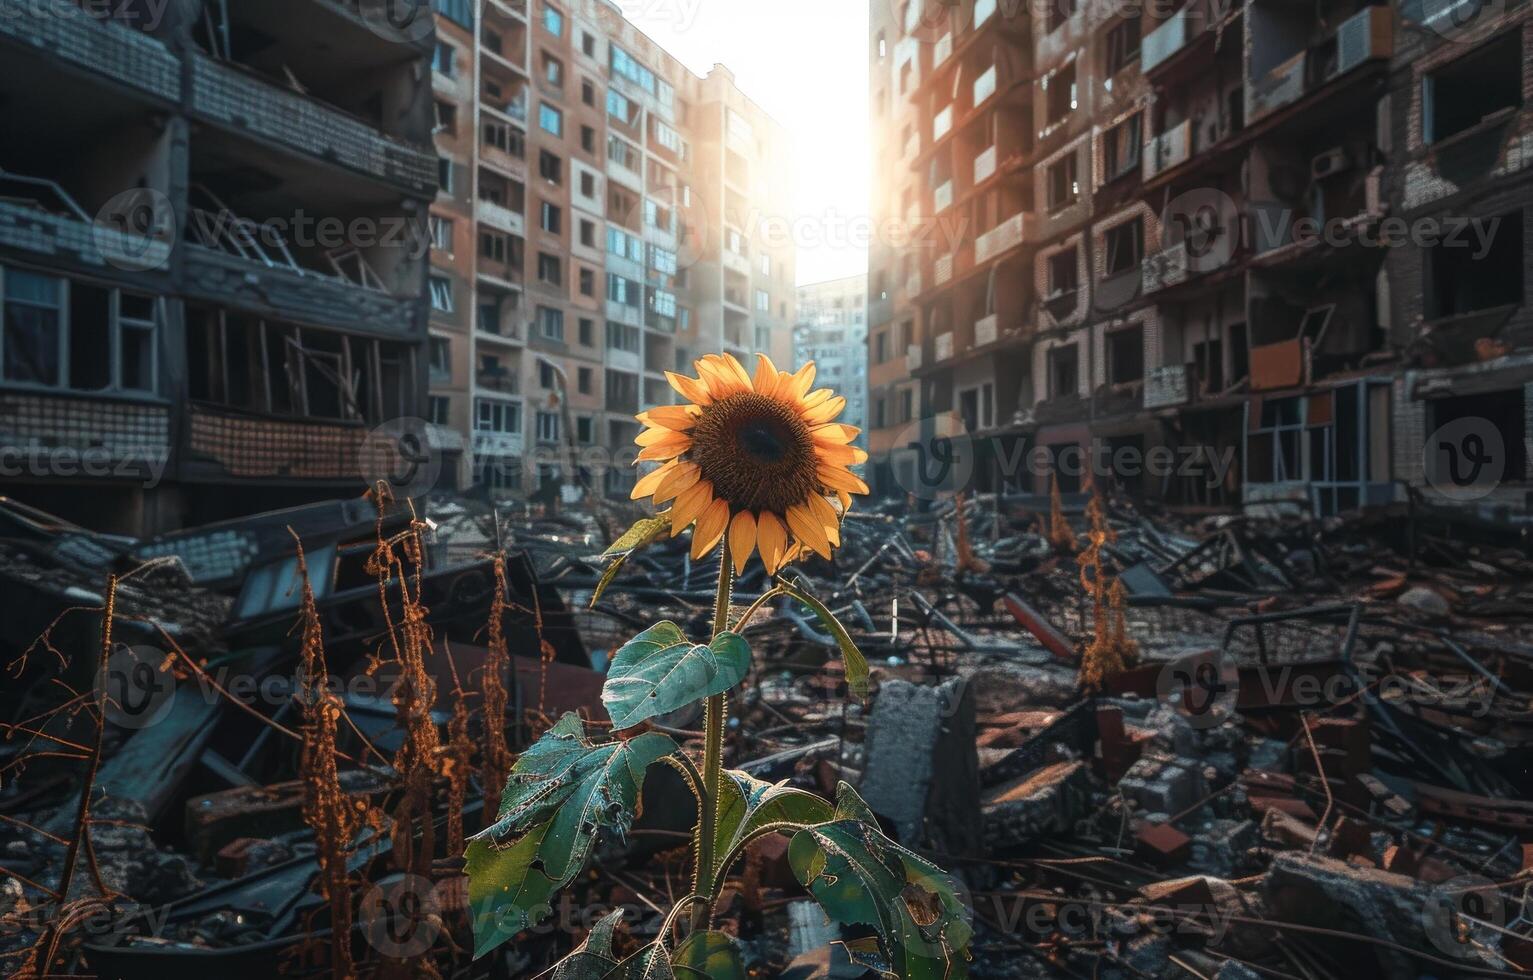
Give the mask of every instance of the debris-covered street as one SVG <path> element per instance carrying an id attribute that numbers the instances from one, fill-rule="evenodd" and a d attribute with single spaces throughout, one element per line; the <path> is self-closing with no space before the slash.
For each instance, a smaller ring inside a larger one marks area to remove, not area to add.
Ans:
<path id="1" fill-rule="evenodd" d="M 839 781 L 855 786 L 889 837 L 952 871 L 973 933 L 971 976 L 1216 977 L 1472 976 L 1533 970 L 1533 926 L 1526 917 L 1533 830 L 1528 763 L 1533 563 L 1524 549 L 1467 534 L 1423 511 L 1274 526 L 1229 517 L 1181 522 L 1096 494 L 853 508 L 833 564 L 812 558 L 795 573 L 831 607 L 872 669 L 866 704 L 849 696 L 839 640 L 790 595 L 754 602 L 769 585 L 759 565 L 740 577 L 733 598 L 755 665 L 734 696 L 724 764 L 758 779 L 834 796 Z M 384 975 L 536 976 L 580 943 L 606 913 L 622 909 L 631 943 L 652 940 L 686 883 L 692 804 L 676 772 L 656 767 L 630 832 L 602 835 L 588 871 L 552 906 L 552 918 L 494 954 L 474 961 L 461 850 L 484 824 L 513 758 L 568 711 L 603 726 L 603 670 L 626 635 L 661 618 L 692 625 L 710 614 L 716 561 L 692 561 L 681 538 L 633 554 L 591 604 L 606 565 L 598 557 L 638 512 L 490 514 L 455 502 L 415 515 L 407 503 L 369 498 L 306 507 L 140 542 L 93 534 L 12 502 L 3 508 L 5 637 L 25 652 L 6 669 L 0 872 L 5 974 L 143 977 L 329 975 L 342 928 L 356 969 Z M 827 923 L 791 870 L 785 837 L 764 837 L 737 867 L 715 925 L 741 941 L 755 976 L 857 975 L 833 941 L 858 935 Z M 682 742 L 701 738 L 697 705 L 655 722 Z"/>

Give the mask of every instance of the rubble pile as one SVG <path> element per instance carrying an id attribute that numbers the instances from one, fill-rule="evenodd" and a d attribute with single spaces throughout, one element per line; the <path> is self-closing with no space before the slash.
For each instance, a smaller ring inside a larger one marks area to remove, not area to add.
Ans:
<path id="1" fill-rule="evenodd" d="M 791 596 L 764 602 L 744 625 L 755 669 L 733 696 L 726 764 L 832 797 L 839 780 L 854 784 L 892 838 L 957 873 L 974 930 L 974 977 L 1453 977 L 1533 971 L 1533 774 L 1533 562 L 1525 549 L 1419 513 L 1383 513 L 1310 523 L 1152 515 L 1096 493 L 1046 499 L 983 496 L 851 512 L 834 563 L 812 561 L 794 569 L 833 610 L 874 670 L 866 704 L 848 696 L 841 642 Z M 693 804 L 680 775 L 662 767 L 649 777 L 633 833 L 598 846 L 592 869 L 558 901 L 551 923 L 476 961 L 460 856 L 463 836 L 486 825 L 502 789 L 485 778 L 492 730 L 519 752 L 568 710 L 601 724 L 603 671 L 622 638 L 663 618 L 704 633 L 714 600 L 711 563 L 692 563 L 682 540 L 663 540 L 632 556 L 608 583 L 601 554 L 635 516 L 620 510 L 497 513 L 453 500 L 414 510 L 365 499 L 301 508 L 144 542 L 98 536 L 5 501 L 0 507 L 0 586 L 11 609 L 0 747 L 0 972 L 30 976 L 335 975 L 338 942 L 314 827 L 311 678 L 303 677 L 296 536 L 303 541 L 338 724 L 334 753 L 340 804 L 359 815 L 345 862 L 355 972 L 382 975 L 534 977 L 579 944 L 603 914 L 622 908 L 632 947 L 655 937 L 687 881 Z M 753 844 L 715 926 L 741 937 L 756 976 L 861 976 L 838 942 L 861 938 L 828 923 L 793 876 L 783 837 Z M 424 706 L 440 753 L 423 782 L 398 771 L 422 730 L 401 728 L 400 704 Z M 428 625 L 422 674 L 390 652 L 402 623 Z M 377 577 L 381 556 L 422 541 L 411 574 Z M 699 711 L 680 711 L 659 727 L 681 740 L 701 740 Z M 740 611 L 771 587 L 755 563 L 734 592 Z"/>

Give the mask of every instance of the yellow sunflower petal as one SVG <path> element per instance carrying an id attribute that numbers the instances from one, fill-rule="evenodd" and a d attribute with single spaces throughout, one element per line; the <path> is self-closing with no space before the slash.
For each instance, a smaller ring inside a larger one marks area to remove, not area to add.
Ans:
<path id="1" fill-rule="evenodd" d="M 777 515 L 769 511 L 763 511 L 757 518 L 757 538 L 764 565 L 769 575 L 775 575 L 783 562 L 788 544 L 788 534 L 787 530 Z"/>
<path id="2" fill-rule="evenodd" d="M 860 478 L 840 466 L 821 464 L 817 469 L 817 477 L 824 486 L 840 493 L 857 493 L 865 495 L 869 493 L 869 487 Z"/>
<path id="3" fill-rule="evenodd" d="M 644 447 L 640 451 L 636 457 L 636 462 L 651 461 L 664 461 L 673 459 L 685 452 L 690 445 L 690 441 L 686 442 L 666 442 Z"/>
<path id="4" fill-rule="evenodd" d="M 700 406 L 706 406 L 712 404 L 712 398 L 708 391 L 708 385 L 700 380 L 666 370 L 666 378 L 674 390 L 689 401 Z"/>
<path id="5" fill-rule="evenodd" d="M 673 468 L 657 486 L 653 495 L 655 505 L 663 504 L 695 485 L 701 478 L 700 468 L 693 462 L 676 462 Z"/>
<path id="6" fill-rule="evenodd" d="M 852 506 L 852 498 L 849 492 L 844 490 L 835 490 L 840 506 L 843 517 L 848 514 Z M 868 493 L 865 486 L 861 493 Z"/>
<path id="7" fill-rule="evenodd" d="M 754 390 L 760 394 L 771 396 L 776 392 L 778 385 L 778 376 L 779 372 L 769 357 L 763 353 L 757 353 L 757 365 L 753 381 Z"/>
<path id="8" fill-rule="evenodd" d="M 737 390 L 751 391 L 753 387 L 753 382 L 751 376 L 733 355 L 726 352 L 720 356 L 719 362 L 727 373 L 733 377 Z"/>
<path id="9" fill-rule="evenodd" d="M 843 411 L 847 403 L 845 398 L 841 396 L 836 396 L 813 408 L 802 413 L 803 421 L 812 427 L 832 420 Z"/>
<path id="10" fill-rule="evenodd" d="M 736 574 L 743 574 L 749 559 L 756 546 L 757 534 L 757 521 L 750 511 L 742 511 L 734 517 L 730 524 L 729 533 L 729 551 Z"/>
<path id="11" fill-rule="evenodd" d="M 807 409 L 812 408 L 828 400 L 834 393 L 832 389 L 828 388 L 824 388 L 813 391 L 803 399 L 803 408 Z"/>
<path id="12" fill-rule="evenodd" d="M 640 446 L 649 446 L 669 442 L 681 442 L 690 443 L 691 437 L 684 432 L 662 427 L 643 429 L 635 439 L 635 443 Z"/>
<path id="13" fill-rule="evenodd" d="M 836 446 L 851 443 L 857 436 L 858 430 L 854 427 L 833 423 L 815 427 L 810 430 L 811 438 L 817 446 Z"/>
<path id="14" fill-rule="evenodd" d="M 833 548 L 841 546 L 839 516 L 833 506 L 822 495 L 816 494 L 809 497 L 807 502 L 813 515 L 819 520 L 824 528 L 828 542 Z"/>
<path id="15" fill-rule="evenodd" d="M 802 399 L 811 388 L 816 372 L 816 367 L 814 361 L 809 361 L 790 377 L 793 383 L 794 398 Z"/>
<path id="16" fill-rule="evenodd" d="M 729 523 L 729 513 L 728 504 L 723 499 L 715 499 L 697 520 L 693 533 L 691 555 L 694 560 L 701 559 L 716 547 L 723 535 Z"/>
<path id="17" fill-rule="evenodd" d="M 827 559 L 831 558 L 831 547 L 824 527 L 821 522 L 815 515 L 807 502 L 789 507 L 786 516 L 788 525 L 797 539 L 821 556 Z"/>
<path id="18" fill-rule="evenodd" d="M 817 444 L 814 450 L 819 459 L 830 464 L 842 466 L 859 465 L 867 461 L 867 452 L 857 447 L 849 445 L 829 446 Z"/>
<path id="19" fill-rule="evenodd" d="M 677 462 L 673 461 L 658 467 L 642 477 L 637 482 L 631 493 L 630 499 L 637 500 L 653 494 L 663 481 L 677 466 Z"/>
<path id="20" fill-rule="evenodd" d="M 742 390 L 750 389 L 749 379 L 741 371 L 741 376 L 737 378 L 720 355 L 706 355 L 693 363 L 701 377 L 708 383 L 710 392 L 716 401 Z"/>
<path id="21" fill-rule="evenodd" d="M 702 480 L 679 495 L 672 507 L 672 537 L 677 536 L 714 502 L 713 493 L 713 486 L 710 481 Z"/>
<path id="22" fill-rule="evenodd" d="M 657 407 L 636 417 L 649 426 L 684 432 L 689 430 L 695 426 L 701 413 L 697 407 L 692 405 L 670 405 Z"/>

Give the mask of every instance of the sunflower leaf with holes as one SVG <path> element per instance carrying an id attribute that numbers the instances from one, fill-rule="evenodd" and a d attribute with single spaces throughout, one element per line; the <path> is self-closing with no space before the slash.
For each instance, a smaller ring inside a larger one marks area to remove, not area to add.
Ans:
<path id="1" fill-rule="evenodd" d="M 750 665 L 750 649 L 743 638 L 726 630 L 707 644 L 693 644 L 676 624 L 666 621 L 650 627 L 621 647 L 612 660 L 602 692 L 602 701 L 612 719 L 614 730 L 624 730 L 702 699 L 728 690 L 744 680 Z"/>
<path id="2" fill-rule="evenodd" d="M 788 858 L 795 875 L 832 919 L 844 925 L 872 926 L 878 936 L 876 944 L 852 942 L 845 946 L 854 963 L 886 976 L 914 980 L 966 977 L 972 927 L 970 911 L 960 898 L 957 881 L 930 862 L 883 836 L 866 805 L 849 785 L 841 783 L 834 820 L 798 831 L 789 842 Z"/>
<path id="3" fill-rule="evenodd" d="M 471 839 L 466 853 L 470 903 L 476 939 L 476 956 L 480 956 L 550 915 L 549 898 L 583 870 L 600 833 L 626 834 L 632 823 L 645 773 L 651 764 L 677 751 L 676 743 L 666 735 L 650 732 L 624 742 L 594 743 L 585 738 L 583 722 L 573 713 L 567 714 L 519 758 L 508 779 L 497 823 Z"/>

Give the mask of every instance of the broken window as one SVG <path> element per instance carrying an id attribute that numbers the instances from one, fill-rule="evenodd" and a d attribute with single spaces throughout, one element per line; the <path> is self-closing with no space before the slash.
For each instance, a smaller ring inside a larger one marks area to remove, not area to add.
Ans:
<path id="1" fill-rule="evenodd" d="M 1305 411 L 1302 397 L 1264 399 L 1252 407 L 1254 424 L 1248 441 L 1247 460 L 1247 480 L 1252 483 L 1275 483 L 1306 480 L 1304 461 Z"/>
<path id="2" fill-rule="evenodd" d="M 1048 198 L 1051 211 L 1056 211 L 1076 203 L 1079 196 L 1079 184 L 1077 174 L 1077 155 L 1072 151 L 1048 168 Z"/>
<path id="3" fill-rule="evenodd" d="M 432 381 L 443 382 L 448 381 L 451 376 L 451 343 L 449 338 L 437 337 L 430 337 L 429 342 L 429 363 Z"/>
<path id="4" fill-rule="evenodd" d="M 4 269 L 4 289 L 0 296 L 4 328 L 0 341 L 0 360 L 5 380 L 85 391 L 155 391 L 156 384 L 159 301 L 154 297 L 12 269 Z"/>
<path id="5" fill-rule="evenodd" d="M 451 279 L 440 276 L 430 276 L 429 281 L 431 306 L 434 311 L 449 314 L 453 312 L 454 308 Z"/>
<path id="6" fill-rule="evenodd" d="M 1048 353 L 1049 379 L 1049 398 L 1054 399 L 1071 396 L 1079 393 L 1079 362 L 1078 345 L 1070 344 L 1051 349 Z"/>
<path id="7" fill-rule="evenodd" d="M 1423 104 L 1423 133 L 1427 143 L 1436 143 L 1473 128 L 1493 116 L 1514 111 L 1522 106 L 1522 31 L 1513 30 L 1427 76 L 1424 81 Z"/>
<path id="8" fill-rule="evenodd" d="M 61 380 L 61 340 L 63 329 L 63 279 L 7 268 L 4 275 L 4 344 L 0 354 L 4 359 L 4 376 L 6 380 L 57 386 Z"/>
<path id="9" fill-rule="evenodd" d="M 1049 294 L 1047 298 L 1053 298 L 1075 293 L 1079 284 L 1079 273 L 1076 247 L 1072 246 L 1048 258 L 1048 280 Z"/>
<path id="10" fill-rule="evenodd" d="M 1141 26 L 1139 17 L 1136 13 L 1127 17 L 1110 29 L 1107 35 L 1107 75 L 1112 76 L 1139 60 L 1141 41 Z"/>
<path id="11" fill-rule="evenodd" d="M 1107 333 L 1108 381 L 1114 385 L 1125 384 L 1142 380 L 1144 376 L 1144 345 L 1143 328 L 1137 325 Z"/>
<path id="12" fill-rule="evenodd" d="M 1110 181 L 1134 171 L 1139 167 L 1142 142 L 1141 129 L 1142 116 L 1136 113 L 1109 131 L 1104 138 L 1104 171 L 1106 180 Z"/>
<path id="13" fill-rule="evenodd" d="M 1106 231 L 1106 272 L 1109 276 L 1138 269 L 1143 259 L 1143 221 L 1141 217 L 1116 226 Z"/>
<path id="14" fill-rule="evenodd" d="M 1437 319 L 1509 306 L 1521 306 L 1524 301 L 1524 233 L 1522 211 L 1516 211 L 1494 218 L 1471 220 L 1460 233 L 1447 235 L 1427 250 L 1427 318 Z"/>
<path id="15" fill-rule="evenodd" d="M 1051 126 L 1065 119 L 1078 105 L 1078 95 L 1075 64 L 1073 62 L 1060 69 L 1045 81 L 1046 97 L 1046 123 Z"/>

